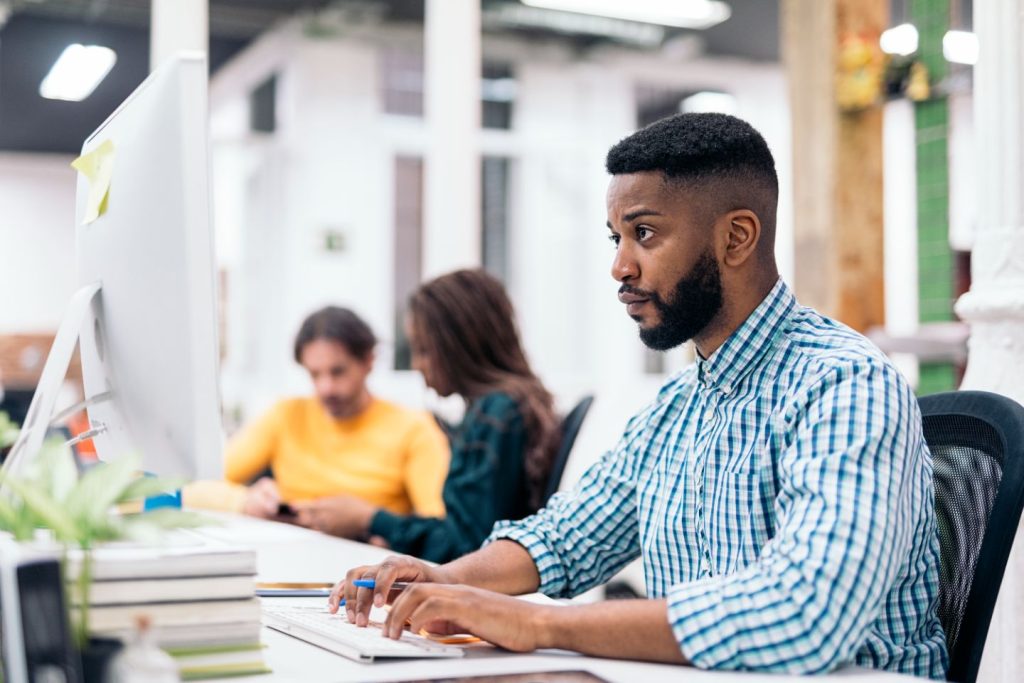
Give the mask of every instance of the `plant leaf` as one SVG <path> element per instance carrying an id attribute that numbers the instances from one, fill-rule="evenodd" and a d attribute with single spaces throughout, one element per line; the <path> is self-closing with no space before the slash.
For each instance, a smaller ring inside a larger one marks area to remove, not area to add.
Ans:
<path id="1" fill-rule="evenodd" d="M 185 484 L 184 480 L 147 476 L 141 476 L 126 487 L 115 503 L 121 503 L 143 499 L 152 496 L 170 493 L 179 489 Z"/>
<path id="2" fill-rule="evenodd" d="M 125 525 L 119 517 L 115 515 L 108 515 L 96 521 L 91 526 L 89 532 L 90 537 L 96 542 L 105 541 L 113 541 L 121 539 L 125 537 Z"/>
<path id="3" fill-rule="evenodd" d="M 133 457 L 122 457 L 115 460 L 96 464 L 81 477 L 75 487 L 68 495 L 65 502 L 69 512 L 74 518 L 84 520 L 99 520 L 108 515 L 111 508 L 136 476 L 137 459 Z"/>
<path id="4" fill-rule="evenodd" d="M 6 531 L 14 533 L 18 526 L 18 521 L 19 513 L 9 501 L 0 496 L 0 530 Z"/>
<path id="5" fill-rule="evenodd" d="M 154 510 L 124 517 L 124 521 L 128 524 L 137 523 L 145 523 L 161 529 L 188 528 L 195 528 L 212 524 L 216 521 L 199 513 L 173 508 L 161 508 Z"/>
<path id="6" fill-rule="evenodd" d="M 78 542 L 81 537 L 81 529 L 74 516 L 60 506 L 58 502 L 40 486 L 33 482 L 7 477 L 4 482 L 23 502 L 25 509 L 29 511 L 44 525 L 52 530 L 60 540 Z"/>
<path id="7" fill-rule="evenodd" d="M 39 460 L 44 469 L 41 477 L 48 480 L 48 490 L 55 500 L 64 501 L 78 480 L 78 472 L 71 449 L 65 445 L 61 438 L 47 439 L 40 451 Z"/>

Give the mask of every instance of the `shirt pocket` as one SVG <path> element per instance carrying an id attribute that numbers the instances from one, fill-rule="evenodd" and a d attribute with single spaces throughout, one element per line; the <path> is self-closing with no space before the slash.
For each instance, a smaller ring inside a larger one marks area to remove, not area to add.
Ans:
<path id="1" fill-rule="evenodd" d="M 738 571 L 756 560 L 767 538 L 767 534 L 762 500 L 760 472 L 755 469 L 735 471 L 722 469 L 717 475 L 709 491 L 707 536 L 710 544 L 710 555 L 713 560 L 715 574 L 726 574 Z"/>

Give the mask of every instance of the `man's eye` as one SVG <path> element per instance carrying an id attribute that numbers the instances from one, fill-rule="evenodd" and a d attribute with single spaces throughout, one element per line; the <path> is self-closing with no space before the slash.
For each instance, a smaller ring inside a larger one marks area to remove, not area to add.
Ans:
<path id="1" fill-rule="evenodd" d="M 636 236 L 639 241 L 643 241 L 649 238 L 653 233 L 649 227 L 643 226 L 638 226 L 636 229 Z"/>
<path id="2" fill-rule="evenodd" d="M 620 236 L 615 234 L 613 234 L 608 236 L 609 241 L 614 245 L 617 247 L 620 241 Z"/>

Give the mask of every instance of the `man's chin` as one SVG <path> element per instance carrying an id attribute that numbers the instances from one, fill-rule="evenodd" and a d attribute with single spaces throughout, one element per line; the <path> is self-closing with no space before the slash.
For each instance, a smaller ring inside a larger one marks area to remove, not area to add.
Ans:
<path id="1" fill-rule="evenodd" d="M 631 319 L 638 324 L 640 331 L 650 330 L 657 328 L 660 323 L 660 321 L 650 319 L 650 316 L 646 316 L 642 314 L 628 314 Z"/>
<path id="2" fill-rule="evenodd" d="M 677 331 L 666 329 L 661 326 L 647 326 L 639 325 L 639 336 L 641 341 L 649 348 L 656 351 L 667 351 L 677 347 L 689 341 L 692 337 L 681 334 Z"/>
<path id="3" fill-rule="evenodd" d="M 340 417 L 344 412 L 344 406 L 337 404 L 329 404 L 324 402 L 320 402 L 325 411 L 326 412 L 333 417 L 336 418 Z"/>

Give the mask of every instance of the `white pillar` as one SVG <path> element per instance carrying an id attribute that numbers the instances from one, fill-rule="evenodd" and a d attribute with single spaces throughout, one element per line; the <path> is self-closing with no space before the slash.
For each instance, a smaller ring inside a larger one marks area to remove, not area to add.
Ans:
<path id="1" fill-rule="evenodd" d="M 152 0 L 151 15 L 150 71 L 154 70 L 159 64 L 177 52 L 182 50 L 208 52 L 209 30 L 209 19 L 208 0 Z"/>
<path id="2" fill-rule="evenodd" d="M 1024 0 L 988 0 L 974 3 L 974 29 L 980 45 L 980 55 L 974 70 L 974 109 L 978 179 L 978 231 L 972 255 L 972 289 L 957 302 L 956 311 L 971 327 L 968 366 L 962 388 L 994 391 L 1024 403 L 1024 185 L 1024 53 L 1021 48 L 1024 31 Z M 1004 576 L 979 675 L 979 681 L 1005 683 L 1019 681 L 1024 663 L 1024 555 L 1020 532 Z"/>
<path id="3" fill-rule="evenodd" d="M 425 167 L 425 190 L 423 274 L 428 278 L 456 268 L 478 266 L 481 262 L 481 219 L 479 133 L 480 127 L 481 33 L 479 0 L 428 0 L 426 6 L 425 35 L 425 112 L 429 138 Z"/>

